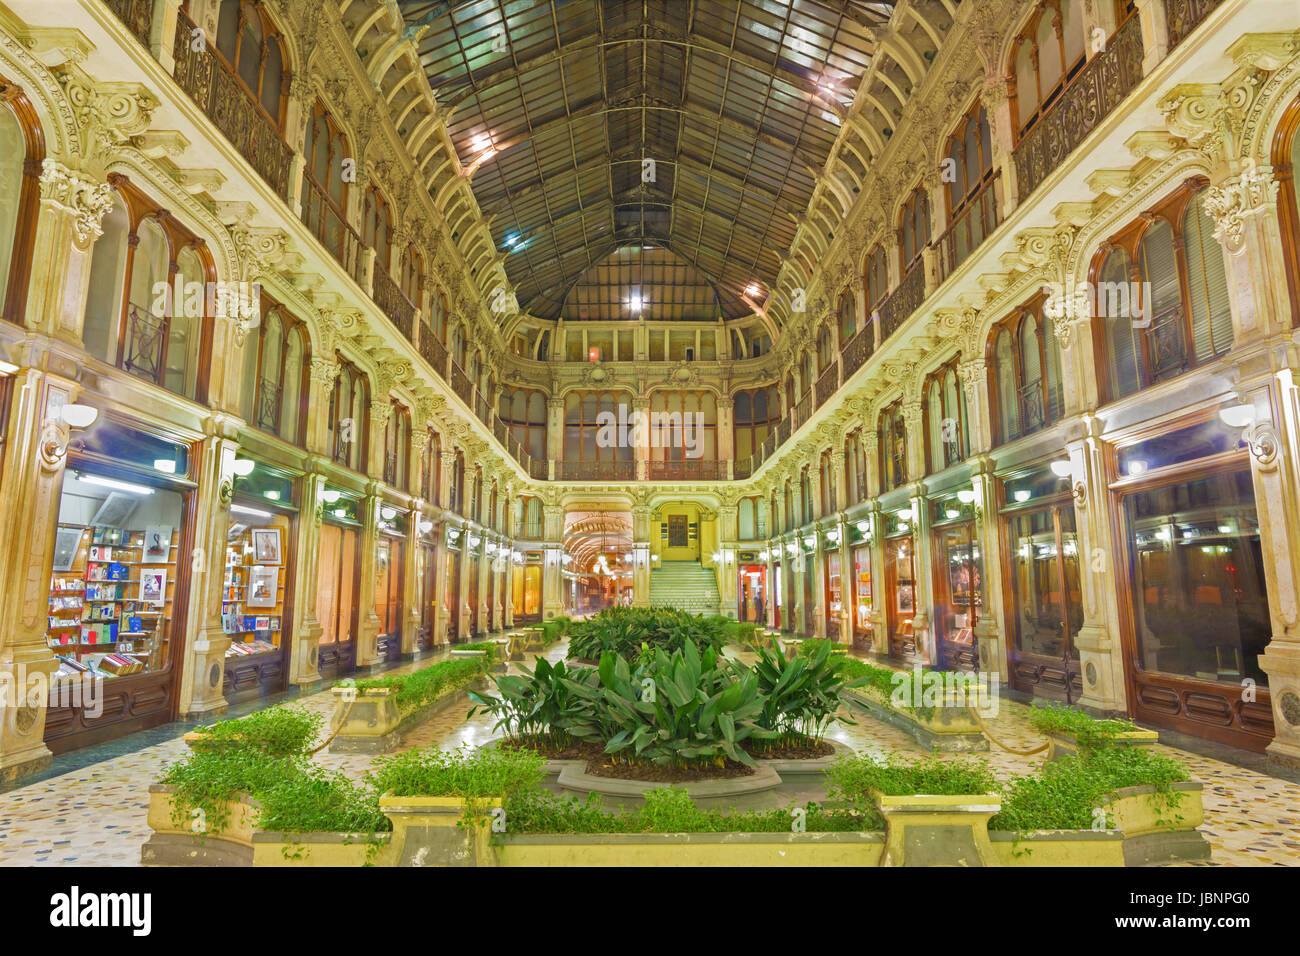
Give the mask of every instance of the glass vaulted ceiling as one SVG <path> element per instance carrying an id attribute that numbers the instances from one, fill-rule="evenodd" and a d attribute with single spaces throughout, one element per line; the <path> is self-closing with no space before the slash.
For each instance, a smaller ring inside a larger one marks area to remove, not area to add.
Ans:
<path id="1" fill-rule="evenodd" d="M 448 129 L 495 240 L 522 309 L 544 318 L 558 318 L 575 283 L 592 267 L 623 246 L 664 245 L 707 277 L 727 319 L 748 315 L 744 291 L 757 283 L 759 299 L 774 283 L 861 76 L 870 63 L 873 31 L 887 21 L 893 4 L 836 0 L 401 0 L 407 25 L 420 31 L 420 57 L 442 108 L 454 108 Z"/>

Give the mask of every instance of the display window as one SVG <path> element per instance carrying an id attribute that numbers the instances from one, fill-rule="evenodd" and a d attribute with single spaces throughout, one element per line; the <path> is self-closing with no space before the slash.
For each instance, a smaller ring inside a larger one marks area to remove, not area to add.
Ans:
<path id="1" fill-rule="evenodd" d="M 391 661 L 400 658 L 402 638 L 404 562 L 409 515 L 385 504 L 382 508 L 377 530 L 374 602 L 379 624 L 377 643 L 377 657 L 383 661 Z"/>
<path id="2" fill-rule="evenodd" d="M 983 560 L 973 508 L 974 493 L 968 489 L 960 493 L 936 497 L 931 503 L 933 514 L 933 552 L 935 599 L 932 617 L 936 640 L 937 665 L 940 669 L 970 671 L 978 668 L 978 648 L 974 631 L 984 612 Z"/>
<path id="3" fill-rule="evenodd" d="M 873 598 L 870 547 L 864 544 L 852 548 L 854 582 L 853 605 L 853 643 L 856 648 L 865 650 L 871 647 L 874 637 L 871 621 L 873 610 Z"/>
<path id="4" fill-rule="evenodd" d="M 232 638 L 226 653 L 224 693 L 228 701 L 235 703 L 285 689 L 292 613 L 291 587 L 296 517 L 295 499 L 296 483 L 291 477 L 258 462 L 249 474 L 235 479 L 235 497 L 231 505 L 224 562 L 221 619 L 223 632 Z"/>
<path id="5" fill-rule="evenodd" d="M 1188 476 L 1175 482 L 1136 488 L 1121 494 L 1131 630 L 1135 710 L 1137 717 L 1252 750 L 1263 750 L 1273 735 L 1267 675 L 1259 666 L 1259 657 L 1269 642 L 1271 629 L 1260 536 L 1250 472 L 1245 468 Z M 1253 700 L 1244 700 L 1242 686 L 1253 687 Z"/>
<path id="6" fill-rule="evenodd" d="M 840 625 L 843 603 L 840 555 L 838 549 L 825 553 L 825 596 L 827 611 L 827 637 L 833 640 L 840 640 Z"/>
<path id="7" fill-rule="evenodd" d="M 449 613 L 447 629 L 448 640 L 453 642 L 460 639 L 464 607 L 464 603 L 461 598 L 462 555 L 460 549 L 461 532 L 454 528 L 447 531 L 448 550 L 446 555 L 447 569 L 445 574 L 443 599 Z"/>
<path id="8" fill-rule="evenodd" d="M 436 588 L 437 554 L 437 543 L 433 536 L 433 523 L 427 520 L 420 523 L 422 531 L 418 539 L 416 554 L 418 563 L 417 572 L 419 599 L 419 627 L 417 635 L 417 649 L 426 650 L 433 648 L 436 633 L 437 608 L 438 606 Z"/>
<path id="9" fill-rule="evenodd" d="M 319 669 L 322 677 L 331 678 L 355 670 L 360 578 L 360 556 L 362 528 L 358 519 L 359 500 L 327 488 L 320 535 L 317 587 L 317 618 L 322 628 L 318 646 Z"/>
<path id="10" fill-rule="evenodd" d="M 1043 697 L 1073 702 L 1082 694 L 1082 680 L 1076 639 L 1083 622 L 1078 542 L 1073 501 L 1050 470 L 1042 469 L 1028 475 L 1004 481 L 1004 526 L 1007 551 L 1003 560 L 1009 568 L 1007 602 L 1011 686 Z"/>
<path id="11" fill-rule="evenodd" d="M 189 582 L 194 561 L 188 558 L 192 485 L 188 480 L 188 448 L 106 419 L 88 431 L 64 471 L 47 608 L 47 643 L 58 664 L 51 686 L 44 740 L 53 752 L 61 752 L 174 719 Z"/>
<path id="12" fill-rule="evenodd" d="M 774 561 L 773 566 L 774 600 L 773 607 L 773 626 L 778 630 L 782 629 L 782 618 L 784 603 L 784 585 L 781 561 Z"/>
<path id="13" fill-rule="evenodd" d="M 907 533 L 896 537 L 888 538 L 885 543 L 886 561 L 886 592 L 889 597 L 887 605 L 887 616 L 889 632 L 889 657 L 908 663 L 916 658 L 918 651 L 913 622 L 916 613 L 917 593 L 917 582 L 915 576 L 915 558 L 912 535 Z"/>
<path id="14" fill-rule="evenodd" d="M 767 601 L 766 576 L 766 566 L 754 564 L 741 566 L 739 572 L 738 605 L 738 616 L 740 621 L 763 624 Z"/>

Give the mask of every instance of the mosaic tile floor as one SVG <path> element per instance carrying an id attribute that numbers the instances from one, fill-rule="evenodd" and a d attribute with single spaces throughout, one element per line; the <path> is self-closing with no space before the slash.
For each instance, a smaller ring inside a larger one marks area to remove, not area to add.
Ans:
<path id="1" fill-rule="evenodd" d="M 108 756 L 102 761 L 0 794 L 0 865 L 139 865 L 140 848 L 150 834 L 146 824 L 147 790 L 162 768 L 187 752 L 178 728 L 175 738 L 156 743 L 147 737 L 139 750 Z M 1213 847 L 1212 866 L 1300 865 L 1300 785 L 1190 752 L 1161 745 L 1188 765 L 1194 779 L 1204 782 L 1205 823 L 1202 829 Z M 451 708 L 409 733 L 403 747 L 437 746 L 446 749 L 480 745 L 494 738 L 491 717 L 481 716 L 465 721 L 462 708 Z M 834 722 L 828 735 L 856 750 L 875 752 L 919 752 L 911 737 L 860 712 L 854 712 L 855 725 Z M 1023 720 L 1024 705 L 1003 700 L 998 716 L 987 722 L 991 733 L 1009 746 L 1024 750 L 1043 742 Z M 995 748 L 987 757 L 999 776 L 1030 772 L 1043 758 L 1010 755 Z M 369 767 L 372 756 L 321 754 L 317 760 L 358 777 Z M 300 698 L 300 705 L 326 713 L 333 709 L 332 696 L 324 690 Z M 544 654 L 551 661 L 562 659 L 567 646 L 559 644 Z M 393 669 L 397 673 L 430 663 L 427 659 Z"/>

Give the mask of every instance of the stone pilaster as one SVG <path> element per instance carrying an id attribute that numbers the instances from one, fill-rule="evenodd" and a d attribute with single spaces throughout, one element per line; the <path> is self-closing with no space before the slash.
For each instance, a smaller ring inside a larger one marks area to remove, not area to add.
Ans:
<path id="1" fill-rule="evenodd" d="M 318 576 L 323 500 L 326 478 L 318 473 L 308 473 L 302 480 L 302 508 L 297 525 L 296 557 L 293 581 L 294 613 L 291 655 L 289 665 L 289 682 L 300 687 L 311 687 L 320 681 L 318 666 L 318 643 L 323 630 L 317 615 Z"/>

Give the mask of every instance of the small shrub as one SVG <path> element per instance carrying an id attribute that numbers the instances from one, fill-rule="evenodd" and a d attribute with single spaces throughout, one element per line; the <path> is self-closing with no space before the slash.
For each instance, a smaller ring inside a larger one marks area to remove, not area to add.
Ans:
<path id="1" fill-rule="evenodd" d="M 209 726 L 197 728 L 195 732 L 206 736 L 195 740 L 192 750 L 209 753 L 234 749 L 254 751 L 270 757 L 277 758 L 305 755 L 309 753 L 323 726 L 324 716 L 298 707 L 281 705 L 259 711 L 242 718 L 223 720 Z"/>
<path id="2" fill-rule="evenodd" d="M 1062 705 L 1036 702 L 1028 711 L 1027 719 L 1040 733 L 1062 735 L 1074 738 L 1080 748 L 1092 748 L 1111 746 L 1120 734 L 1137 730 L 1136 725 L 1125 719 L 1097 719 L 1080 710 Z"/>
<path id="3" fill-rule="evenodd" d="M 473 682 L 483 675 L 493 658 L 489 657 L 481 659 L 454 659 L 439 662 L 423 669 L 404 674 L 371 678 L 355 682 L 354 686 L 360 691 L 372 688 L 390 688 L 395 690 L 394 698 L 400 715 L 405 717 L 442 696 L 449 688 L 462 687 Z"/>
<path id="4" fill-rule="evenodd" d="M 539 786 L 544 776 L 544 759 L 530 750 L 504 750 L 496 748 L 470 749 L 464 747 L 456 751 L 444 751 L 436 749 L 413 750 L 376 759 L 374 768 L 367 776 L 379 792 L 393 796 L 435 796 L 458 797 L 468 800 L 506 795 Z"/>

